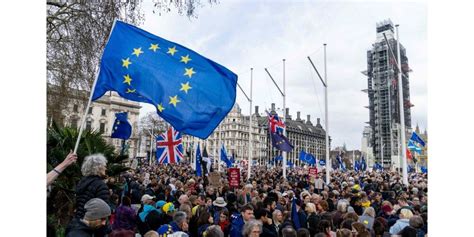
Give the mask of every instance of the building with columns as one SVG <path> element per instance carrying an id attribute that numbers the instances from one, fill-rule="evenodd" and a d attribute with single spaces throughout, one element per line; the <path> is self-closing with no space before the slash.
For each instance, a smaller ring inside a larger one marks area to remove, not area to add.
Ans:
<path id="1" fill-rule="evenodd" d="M 124 99 L 115 92 L 106 92 L 100 99 L 93 101 L 87 113 L 84 128 L 86 130 L 93 130 L 101 132 L 104 139 L 106 139 L 108 143 L 114 145 L 116 154 L 120 153 L 122 145 L 122 139 L 111 138 L 112 129 L 115 119 L 115 113 L 124 112 L 128 112 L 128 120 L 132 126 L 132 135 L 127 141 L 129 158 L 137 156 L 139 135 L 138 134 L 138 124 L 139 112 L 141 107 L 139 103 Z M 66 109 L 63 113 L 65 117 L 63 125 L 79 129 L 82 119 L 87 101 L 71 100 Z"/>

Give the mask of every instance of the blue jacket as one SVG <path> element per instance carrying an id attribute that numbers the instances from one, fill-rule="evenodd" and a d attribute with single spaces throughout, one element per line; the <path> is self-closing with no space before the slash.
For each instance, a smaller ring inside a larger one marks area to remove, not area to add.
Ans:
<path id="1" fill-rule="evenodd" d="M 230 216 L 231 221 L 231 226 L 230 233 L 230 237 L 242 237 L 242 230 L 245 223 L 244 222 L 242 215 L 238 213 L 235 213 Z"/>

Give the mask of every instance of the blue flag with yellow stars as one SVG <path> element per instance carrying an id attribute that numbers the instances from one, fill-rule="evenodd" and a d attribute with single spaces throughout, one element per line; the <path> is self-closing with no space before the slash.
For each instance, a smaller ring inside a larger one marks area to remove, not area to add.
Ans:
<path id="1" fill-rule="evenodd" d="M 132 128 L 130 123 L 128 122 L 127 118 L 127 114 L 128 113 L 125 112 L 121 113 L 116 113 L 115 116 L 116 117 L 112 130 L 111 138 L 120 138 L 126 140 L 130 138 Z"/>
<path id="2" fill-rule="evenodd" d="M 272 141 L 272 145 L 277 149 L 283 151 L 290 152 L 292 151 L 294 147 L 287 138 L 283 135 L 279 133 L 271 133 Z"/>
<path id="3" fill-rule="evenodd" d="M 93 93 L 92 100 L 97 100 L 108 91 L 115 91 L 122 97 L 133 101 L 149 103 L 156 107 L 158 114 L 178 131 L 204 139 L 209 136 L 234 105 L 236 97 L 236 91 L 237 75 L 226 68 L 181 45 L 156 36 L 132 25 L 120 21 L 116 21 L 102 56 L 99 75 Z"/>

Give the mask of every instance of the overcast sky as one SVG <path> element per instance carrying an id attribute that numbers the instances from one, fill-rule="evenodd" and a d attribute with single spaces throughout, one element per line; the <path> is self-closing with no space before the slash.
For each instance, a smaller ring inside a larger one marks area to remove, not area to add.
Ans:
<path id="1" fill-rule="evenodd" d="M 286 104 L 290 109 L 291 118 L 296 118 L 296 112 L 300 111 L 304 120 L 309 113 L 314 124 L 319 116 L 324 128 L 324 90 L 322 85 L 307 59 L 309 55 L 323 77 L 324 75 L 324 56 L 323 43 L 327 43 L 327 65 L 329 113 L 329 133 L 332 138 L 332 149 L 345 143 L 348 149 L 360 149 L 363 128 L 369 119 L 369 110 L 363 107 L 368 105 L 368 96 L 360 90 L 367 88 L 367 78 L 360 72 L 366 70 L 366 53 L 376 38 L 375 23 L 390 18 L 394 24 L 400 24 L 400 41 L 406 49 L 410 67 L 413 71 L 410 75 L 410 91 L 411 103 L 415 105 L 411 110 L 413 128 L 418 124 L 423 131 L 427 126 L 427 8 L 424 2 L 344 2 L 322 1 L 221 1 L 220 4 L 198 8 L 198 19 L 178 15 L 175 10 L 161 15 L 153 14 L 151 5 L 144 3 L 145 21 L 140 27 L 163 38 L 179 43 L 223 65 L 238 75 L 238 82 L 248 95 L 250 88 L 250 68 L 254 67 L 253 80 L 253 106 L 258 105 L 262 113 L 273 101 L 277 107 L 282 107 L 282 98 L 264 70 L 266 67 L 282 88 L 283 69 L 282 58 L 286 59 L 286 87 L 287 97 Z M 249 104 L 244 96 L 238 89 L 236 102 L 240 105 L 244 114 L 249 115 Z M 156 110 L 151 106 L 144 104 L 140 114 Z"/>

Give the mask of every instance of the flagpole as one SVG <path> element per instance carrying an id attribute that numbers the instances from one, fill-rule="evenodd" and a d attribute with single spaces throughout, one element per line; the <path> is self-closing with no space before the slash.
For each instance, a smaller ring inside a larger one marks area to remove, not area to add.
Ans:
<path id="1" fill-rule="evenodd" d="M 328 110 L 328 95 L 327 88 L 328 90 L 327 76 L 327 72 L 326 53 L 326 43 L 324 43 L 324 63 L 325 91 L 325 112 L 326 136 L 326 159 L 330 162 L 326 162 L 326 183 L 329 184 L 330 182 L 330 177 L 331 163 L 329 155 L 329 148 L 330 150 L 329 143 L 329 129 Z"/>
<path id="2" fill-rule="evenodd" d="M 399 32 L 398 28 L 399 24 L 396 25 L 397 41 L 397 50 L 398 72 L 399 70 L 398 77 L 398 81 L 399 103 L 401 131 L 402 155 L 403 179 L 403 184 L 408 185 L 407 161 L 406 152 L 406 148 L 405 127 L 405 122 L 403 96 L 402 72 L 401 70 L 400 51 Z"/>
<path id="3" fill-rule="evenodd" d="M 218 152 L 218 157 L 217 161 L 218 167 L 218 172 L 220 172 L 221 171 L 220 158 L 222 154 L 220 153 L 222 153 L 221 148 L 221 127 L 219 124 L 218 129 L 218 147 L 219 145 Z"/>
<path id="4" fill-rule="evenodd" d="M 92 101 L 92 97 L 95 90 L 96 85 L 100 72 L 100 64 L 98 70 L 97 68 L 97 73 L 92 86 L 91 91 L 89 98 L 88 103 L 84 112 L 84 115 L 82 119 L 81 125 L 79 131 L 78 138 L 77 138 L 74 150 L 74 154 L 77 154 L 77 151 L 79 144 L 81 136 L 82 136 L 83 128 L 90 105 Z M 107 43 L 115 26 L 117 19 L 115 19 L 112 26 L 111 30 L 107 39 Z"/>
<path id="5" fill-rule="evenodd" d="M 283 123 L 286 124 L 286 92 L 285 73 L 285 59 L 283 59 Z M 287 177 L 287 153 L 284 151 L 282 151 L 283 161 L 283 177 L 286 181 Z M 286 136 L 286 125 L 285 128 L 283 130 L 283 136 Z"/>
<path id="6" fill-rule="evenodd" d="M 252 97 L 253 99 L 252 94 L 253 76 L 253 68 L 251 68 L 250 88 L 250 98 L 249 102 L 250 106 L 249 111 L 249 147 L 248 145 L 249 150 L 248 155 L 248 169 L 247 180 L 249 180 L 251 175 L 252 156 Z"/>

